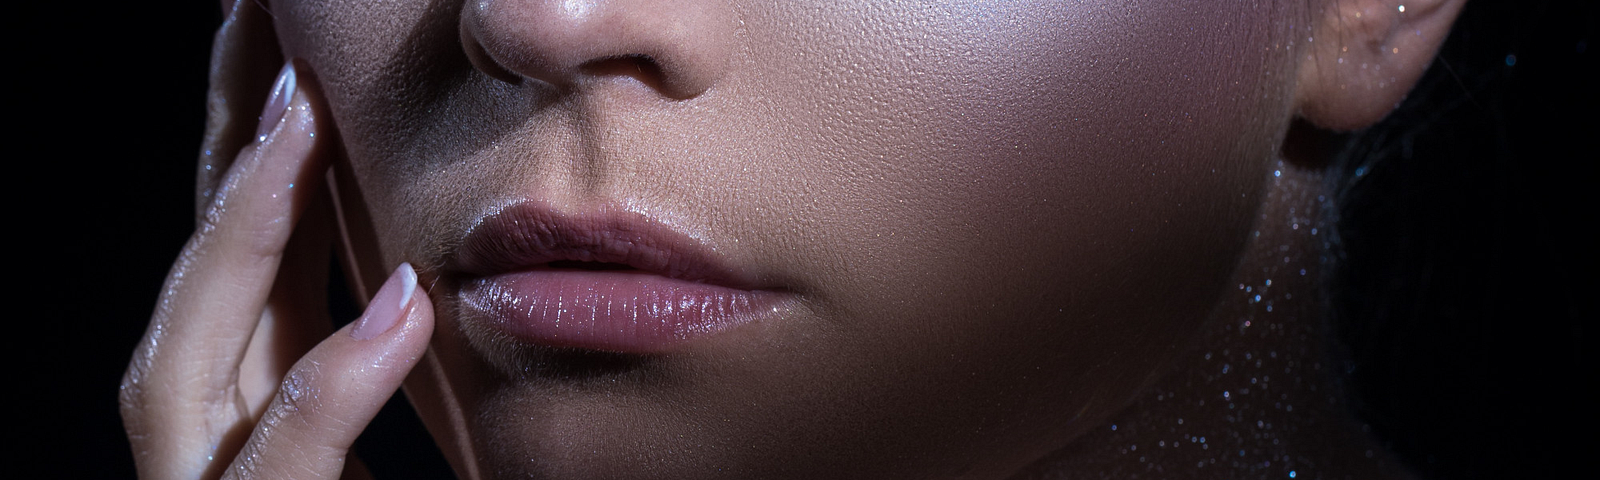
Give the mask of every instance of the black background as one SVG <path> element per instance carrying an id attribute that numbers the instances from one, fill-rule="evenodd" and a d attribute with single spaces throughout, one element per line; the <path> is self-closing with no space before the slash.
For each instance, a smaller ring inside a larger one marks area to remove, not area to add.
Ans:
<path id="1" fill-rule="evenodd" d="M 1592 432 L 1596 378 L 1587 353 L 1595 311 L 1593 195 L 1597 188 L 1595 37 L 1595 2 L 1472 2 L 1421 86 L 1394 116 L 1369 132 L 1338 138 L 1350 146 L 1329 168 L 1348 176 L 1339 210 L 1341 247 L 1333 308 L 1346 346 L 1354 402 L 1377 434 L 1426 478 L 1548 478 L 1593 460 Z M 166 270 L 192 228 L 194 162 L 204 119 L 204 95 L 211 34 L 221 19 L 214 2 L 56 2 L 9 13 L 6 110 L 20 127 L 8 127 L 6 157 L 15 166 L 9 192 L 13 256 L 10 354 L 20 373 L 8 380 L 8 436 L 26 446 L 12 463 L 37 474 L 13 478 L 131 478 L 132 458 L 117 414 L 116 389 L 126 361 L 143 330 Z M 433 449 L 390 439 L 418 437 L 420 426 L 394 401 L 357 447 L 380 478 L 431 478 L 448 474 Z"/>

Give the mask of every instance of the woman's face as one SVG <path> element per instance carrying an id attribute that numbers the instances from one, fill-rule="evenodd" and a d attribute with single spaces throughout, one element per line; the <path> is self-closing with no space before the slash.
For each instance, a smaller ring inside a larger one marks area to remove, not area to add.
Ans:
<path id="1" fill-rule="evenodd" d="M 1288 25 L 1304 6 L 1223 2 L 479 0 L 473 1 L 273 0 L 276 29 L 287 55 L 307 60 L 324 91 L 379 242 L 362 257 L 389 267 L 411 261 L 429 281 L 439 318 L 428 374 L 407 389 L 464 473 L 547 478 L 912 478 L 1003 476 L 1056 449 L 1116 411 L 1185 345 L 1232 271 L 1251 225 L 1266 167 L 1290 115 Z"/>

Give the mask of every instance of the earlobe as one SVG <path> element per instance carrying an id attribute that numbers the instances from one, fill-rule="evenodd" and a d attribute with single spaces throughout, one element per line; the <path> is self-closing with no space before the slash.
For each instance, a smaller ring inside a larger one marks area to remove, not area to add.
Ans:
<path id="1" fill-rule="evenodd" d="M 1312 36 L 1300 53 L 1296 99 L 1299 116 L 1320 127 L 1333 130 L 1353 130 L 1366 127 L 1381 119 L 1400 102 L 1429 66 L 1439 46 L 1446 37 L 1465 0 L 1329 0 L 1318 13 Z"/>

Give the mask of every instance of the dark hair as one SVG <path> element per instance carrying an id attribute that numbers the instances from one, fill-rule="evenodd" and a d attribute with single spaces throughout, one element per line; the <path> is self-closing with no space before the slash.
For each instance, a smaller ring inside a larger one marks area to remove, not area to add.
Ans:
<path id="1" fill-rule="evenodd" d="M 1348 136 L 1330 164 L 1336 226 L 1327 286 L 1335 325 L 1345 345 L 1348 388 L 1357 411 L 1385 444 L 1426 478 L 1544 478 L 1575 469 L 1589 448 L 1577 440 L 1575 427 L 1593 394 L 1580 393 L 1594 378 L 1583 368 L 1584 332 L 1594 315 L 1582 274 L 1592 266 L 1593 237 L 1578 234 L 1595 216 L 1580 210 L 1579 193 L 1593 186 L 1594 176 L 1574 170 L 1594 160 L 1594 53 L 1588 52 L 1596 23 L 1594 2 L 1470 1 L 1426 76 L 1393 114 L 1376 126 Z"/>

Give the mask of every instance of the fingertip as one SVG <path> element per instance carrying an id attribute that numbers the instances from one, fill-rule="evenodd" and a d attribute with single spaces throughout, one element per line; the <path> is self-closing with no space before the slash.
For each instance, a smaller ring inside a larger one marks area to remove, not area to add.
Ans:
<path id="1" fill-rule="evenodd" d="M 298 91 L 296 69 L 293 63 L 289 62 L 282 67 L 276 79 L 259 119 L 257 131 L 257 142 L 266 142 L 269 133 L 273 132 L 283 120 L 290 106 L 291 99 Z"/>
<path id="2" fill-rule="evenodd" d="M 389 277 L 369 303 L 367 310 L 352 329 L 349 335 L 358 340 L 368 340 L 374 338 L 395 327 L 409 314 L 411 301 L 417 288 L 417 279 L 414 269 L 407 263 L 402 263 Z"/>
<path id="3" fill-rule="evenodd" d="M 404 330 L 403 335 L 409 338 L 407 342 L 419 342 L 418 349 L 426 348 L 426 344 L 433 331 L 434 319 L 432 305 L 428 293 L 427 286 L 421 284 L 418 276 L 411 265 L 404 262 L 397 270 L 406 293 L 405 298 L 401 300 L 403 306 L 400 321 L 402 325 L 396 330 Z"/>
<path id="4" fill-rule="evenodd" d="M 403 307 L 410 303 L 411 299 L 417 288 L 417 276 L 412 266 L 407 262 L 402 262 L 400 266 L 396 268 L 396 275 L 399 275 L 402 283 L 403 295 L 399 303 Z"/>

